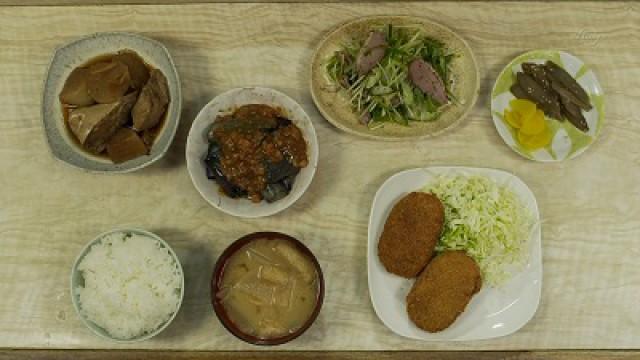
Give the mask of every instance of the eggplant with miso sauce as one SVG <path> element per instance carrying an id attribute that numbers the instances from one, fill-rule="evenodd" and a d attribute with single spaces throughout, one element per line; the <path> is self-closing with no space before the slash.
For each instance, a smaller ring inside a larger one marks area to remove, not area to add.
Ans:
<path id="1" fill-rule="evenodd" d="M 232 198 L 246 198 L 256 203 L 263 200 L 271 203 L 286 197 L 291 191 L 300 169 L 308 165 L 307 145 L 299 128 L 290 120 L 281 114 L 279 110 L 266 105 L 251 104 L 240 107 L 230 114 L 219 115 L 214 122 L 208 134 L 209 147 L 204 159 L 204 165 L 208 178 L 216 182 L 224 194 Z"/>

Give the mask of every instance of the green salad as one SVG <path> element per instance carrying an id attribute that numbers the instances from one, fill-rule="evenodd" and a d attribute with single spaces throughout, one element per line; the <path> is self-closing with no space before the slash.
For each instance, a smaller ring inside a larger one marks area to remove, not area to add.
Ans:
<path id="1" fill-rule="evenodd" d="M 448 177 L 440 177 L 426 186 L 423 191 L 436 195 L 443 203 L 445 210 L 445 222 L 443 232 L 436 249 L 437 251 L 452 250 L 463 250 L 477 262 L 481 270 L 484 281 L 493 286 L 499 285 L 508 280 L 513 267 L 523 265 L 528 258 L 530 234 L 535 224 L 531 213 L 522 203 L 515 193 L 506 186 L 500 185 L 485 177 L 456 175 Z"/>
<path id="2" fill-rule="evenodd" d="M 455 101 L 450 90 L 452 79 L 450 65 L 455 56 L 443 43 L 426 35 L 420 26 L 396 26 L 389 25 L 371 31 L 368 38 L 353 39 L 330 57 L 326 65 L 328 75 L 335 84 L 347 92 L 353 110 L 360 116 L 361 122 L 371 128 L 379 127 L 387 123 L 394 123 L 408 125 L 410 121 L 435 121 L 440 114 L 442 107 L 451 101 Z M 421 67 L 416 65 L 417 69 L 412 69 L 412 63 L 416 60 L 424 61 Z"/>

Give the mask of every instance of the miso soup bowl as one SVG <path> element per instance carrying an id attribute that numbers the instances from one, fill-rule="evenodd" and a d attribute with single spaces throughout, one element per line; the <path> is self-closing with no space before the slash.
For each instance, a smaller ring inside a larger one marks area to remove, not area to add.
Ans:
<path id="1" fill-rule="evenodd" d="M 325 287 L 323 275 L 321 268 L 316 258 L 310 250 L 300 241 L 288 235 L 276 232 L 256 232 L 244 236 L 232 243 L 220 256 L 214 268 L 211 283 L 211 297 L 213 308 L 218 318 L 224 327 L 232 334 L 238 338 L 250 344 L 266 346 L 279 345 L 286 343 L 295 339 L 304 333 L 314 322 L 317 318 L 323 304 Z M 226 265 L 231 257 L 244 246 L 258 239 L 285 240 L 289 242 L 304 255 L 310 259 L 318 275 L 318 289 L 315 306 L 314 310 L 302 327 L 296 331 L 284 336 L 272 338 L 260 338 L 243 332 L 231 321 L 224 306 L 217 295 L 221 287 Z"/>

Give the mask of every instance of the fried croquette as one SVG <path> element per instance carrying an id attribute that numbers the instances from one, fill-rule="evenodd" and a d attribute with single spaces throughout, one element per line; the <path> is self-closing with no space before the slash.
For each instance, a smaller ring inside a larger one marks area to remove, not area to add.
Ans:
<path id="1" fill-rule="evenodd" d="M 434 254 L 435 248 L 441 234 L 444 222 L 444 207 L 440 200 L 432 194 L 413 191 L 400 200 L 391 210 L 378 243 L 378 254 L 381 262 L 389 272 L 407 278 L 414 278 L 422 271 Z"/>
<path id="2" fill-rule="evenodd" d="M 434 258 L 420 275 L 407 296 L 407 311 L 410 319 L 418 327 L 429 332 L 439 332 L 449 327 L 465 309 L 471 298 L 480 290 L 482 283 L 480 270 L 476 262 L 463 251 L 445 251 Z"/>

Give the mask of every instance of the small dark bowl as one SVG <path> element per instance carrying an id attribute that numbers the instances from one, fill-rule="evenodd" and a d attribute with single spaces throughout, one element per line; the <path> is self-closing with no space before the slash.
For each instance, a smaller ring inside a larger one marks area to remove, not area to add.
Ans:
<path id="1" fill-rule="evenodd" d="M 325 286 L 322 270 L 316 258 L 310 250 L 300 241 L 288 235 L 276 232 L 256 232 L 244 236 L 232 243 L 219 257 L 214 268 L 211 283 L 211 299 L 214 310 L 218 318 L 226 329 L 238 338 L 248 343 L 256 345 L 278 345 L 286 343 L 302 335 L 313 323 L 316 319 L 319 313 L 323 303 Z M 230 257 L 237 251 L 245 245 L 257 239 L 274 239 L 287 240 L 312 261 L 318 275 L 318 290 L 316 300 L 316 304 L 314 310 L 302 327 L 293 333 L 280 337 L 263 339 L 243 332 L 233 323 L 227 314 L 225 307 L 219 300 L 216 295 L 220 289 L 226 265 Z"/>

